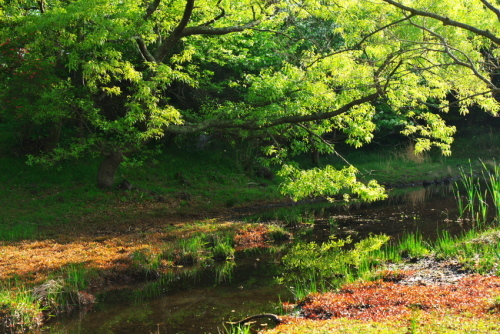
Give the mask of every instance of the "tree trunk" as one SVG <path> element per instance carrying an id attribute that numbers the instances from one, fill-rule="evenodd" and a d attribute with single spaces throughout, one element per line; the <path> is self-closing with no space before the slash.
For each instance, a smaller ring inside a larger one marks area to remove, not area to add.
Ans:
<path id="1" fill-rule="evenodd" d="M 52 125 L 52 127 L 48 136 L 45 140 L 44 151 L 45 153 L 49 153 L 51 152 L 58 146 L 60 138 L 62 126 L 63 125 L 62 120 L 59 120 L 58 122 Z"/>
<path id="2" fill-rule="evenodd" d="M 318 149 L 314 148 L 313 148 L 311 152 L 311 159 L 313 166 L 318 167 L 320 166 L 320 154 Z"/>
<path id="3" fill-rule="evenodd" d="M 108 153 L 104 155 L 104 159 L 99 167 L 97 184 L 99 188 L 104 190 L 112 188 L 114 184 L 115 180 L 115 176 L 119 166 L 124 161 L 124 157 L 122 152 L 117 152 L 113 151 Z"/>

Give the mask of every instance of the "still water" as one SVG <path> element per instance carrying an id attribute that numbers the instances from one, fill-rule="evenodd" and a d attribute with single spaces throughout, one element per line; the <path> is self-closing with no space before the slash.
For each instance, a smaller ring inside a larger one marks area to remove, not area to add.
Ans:
<path id="1" fill-rule="evenodd" d="M 256 253 L 237 257 L 234 266 L 229 276 L 220 277 L 217 268 L 209 268 L 192 275 L 180 275 L 166 284 L 156 282 L 128 287 L 107 292 L 97 296 L 99 302 L 89 311 L 66 318 L 59 318 L 50 323 L 42 333 L 128 334 L 137 333 L 151 334 L 168 333 L 202 334 L 207 333 L 225 333 L 226 322 L 241 320 L 247 316 L 266 312 L 277 313 L 280 302 L 289 301 L 293 302 L 293 297 L 286 287 L 276 285 L 273 278 L 279 274 L 279 258 L 283 255 L 278 251 L 270 254 Z M 433 186 L 402 191 L 393 191 L 389 199 L 381 202 L 340 207 L 331 205 L 321 205 L 321 208 L 307 209 L 314 218 L 314 224 L 310 224 L 310 230 L 306 237 L 310 240 L 325 241 L 332 233 L 340 237 L 351 236 L 354 240 L 363 238 L 371 233 L 376 234 L 384 233 L 396 239 L 405 233 L 418 231 L 428 239 L 437 235 L 438 231 L 447 230 L 452 234 L 462 231 L 464 227 L 457 221 L 458 214 L 451 186 Z M 143 298 L 144 292 L 153 289 L 157 298 Z M 258 208 L 269 216 L 270 211 L 284 208 Z"/>

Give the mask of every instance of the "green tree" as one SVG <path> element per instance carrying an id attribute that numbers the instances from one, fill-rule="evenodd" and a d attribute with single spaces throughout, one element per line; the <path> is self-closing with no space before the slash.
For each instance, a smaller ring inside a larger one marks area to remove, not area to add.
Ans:
<path id="1" fill-rule="evenodd" d="M 31 75 L 30 68 L 40 66 L 48 83 L 20 96 L 30 101 L 17 107 L 4 102 L 4 117 L 18 117 L 22 108 L 24 120 L 65 135 L 65 141 L 49 147 L 44 155 L 32 156 L 31 161 L 48 163 L 93 152 L 103 155 L 97 184 L 103 188 L 112 187 L 116 170 L 126 156 L 168 133 L 181 134 L 215 131 L 241 138 L 261 137 L 269 144 L 262 148 L 271 161 L 282 165 L 283 193 L 299 198 L 316 195 L 327 196 L 348 190 L 367 200 L 381 197 L 381 189 L 374 181 L 365 185 L 357 181 L 354 166 L 339 171 L 331 167 L 302 171 L 290 161 L 294 154 L 314 150 L 325 153 L 334 153 L 334 147 L 324 139 L 324 135 L 335 130 L 344 132 L 348 144 L 358 147 L 372 140 L 377 113 L 384 111 L 375 104 L 382 102 L 390 108 L 405 134 L 415 138 L 417 151 L 437 146 L 449 155 L 454 128 L 446 126 L 439 114 L 449 109 L 449 94 L 453 94 L 463 113 L 474 103 L 494 114 L 498 111 L 494 81 L 498 37 L 498 9 L 486 1 L 408 1 L 403 4 L 390 0 L 293 1 L 153 0 L 147 3 L 135 0 L 37 1 L 0 1 L 2 48 L 9 48 L 10 56 L 0 56 L 2 83 L 5 87 L 29 86 L 36 81 L 19 81 L 18 74 Z M 195 106 L 178 103 L 171 96 L 177 84 L 209 92 Z M 13 61 L 13 55 L 21 53 L 21 58 Z M 16 94 L 12 90 L 4 101 Z"/>

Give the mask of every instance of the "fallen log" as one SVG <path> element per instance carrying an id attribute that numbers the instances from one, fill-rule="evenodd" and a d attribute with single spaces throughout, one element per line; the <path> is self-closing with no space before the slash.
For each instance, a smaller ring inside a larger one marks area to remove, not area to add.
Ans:
<path id="1" fill-rule="evenodd" d="M 274 324 L 279 324 L 283 322 L 281 318 L 274 314 L 266 313 L 262 313 L 264 314 L 259 314 L 250 316 L 244 319 L 237 322 L 228 322 L 228 324 L 235 325 L 243 325 L 247 323 L 257 319 L 266 318 L 270 319 L 276 323 Z"/>

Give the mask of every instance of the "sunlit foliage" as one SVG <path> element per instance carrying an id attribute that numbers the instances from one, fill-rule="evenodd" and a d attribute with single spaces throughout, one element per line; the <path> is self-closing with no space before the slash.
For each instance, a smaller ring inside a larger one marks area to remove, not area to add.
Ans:
<path id="1" fill-rule="evenodd" d="M 267 162 L 289 167 L 289 159 L 306 152 L 333 153 L 336 147 L 325 138 L 335 130 L 344 134 L 346 143 L 358 147 L 371 142 L 379 119 L 414 139 L 416 152 L 436 146 L 449 155 L 454 128 L 446 125 L 439 114 L 455 107 L 465 114 L 473 104 L 495 115 L 500 110 L 494 95 L 498 89 L 492 75 L 498 67 L 496 63 L 499 27 L 496 8 L 481 1 L 409 1 L 404 4 L 394 1 L 237 1 L 187 0 L 142 2 L 129 0 L 116 3 L 112 1 L 33 2 L 15 1 L 1 2 L 0 63 L 2 117 L 23 129 L 32 141 L 30 163 L 52 164 L 65 159 L 82 157 L 91 152 L 105 156 L 98 181 L 101 188 L 111 187 L 118 167 L 123 160 L 142 150 L 145 145 L 168 134 L 217 133 L 239 140 L 258 139 Z M 295 198 L 307 196 L 331 196 L 339 188 L 369 200 L 380 197 L 381 188 L 374 183 L 365 187 L 354 178 L 350 169 L 333 172 L 327 169 L 323 172 L 295 173 L 294 186 L 285 186 L 282 192 Z M 326 176 L 331 183 L 341 182 L 339 186 L 326 187 L 319 194 L 306 190 L 312 182 L 300 179 Z"/>

